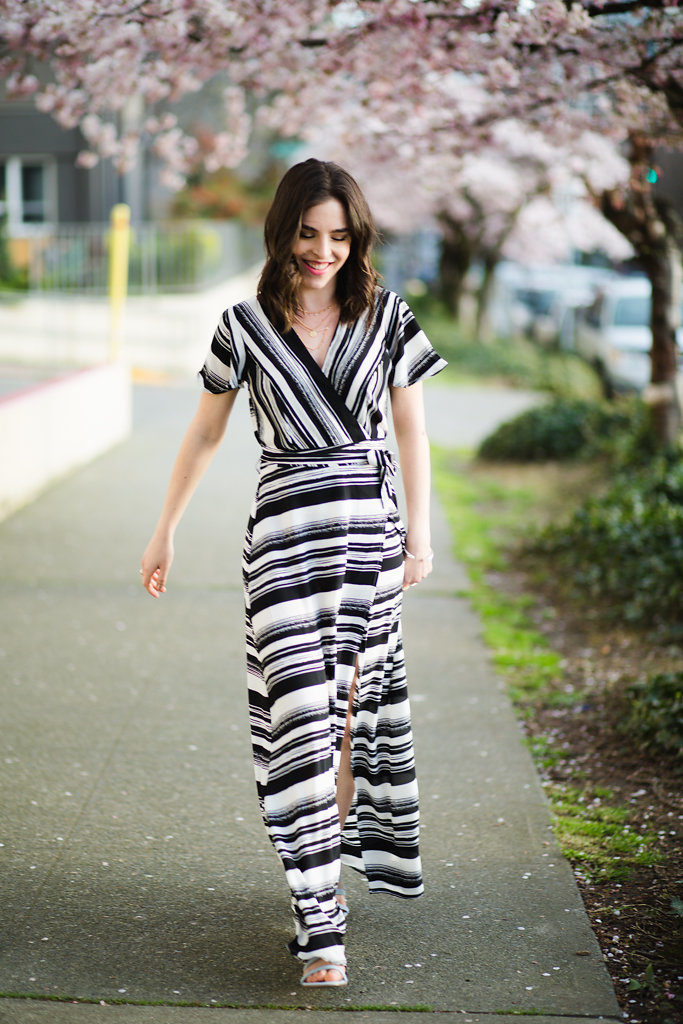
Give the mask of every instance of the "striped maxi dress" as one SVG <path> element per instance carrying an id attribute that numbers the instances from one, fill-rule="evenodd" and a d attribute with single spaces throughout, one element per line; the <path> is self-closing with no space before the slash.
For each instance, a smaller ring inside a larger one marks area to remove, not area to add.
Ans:
<path id="1" fill-rule="evenodd" d="M 217 394 L 246 385 L 255 435 L 262 449 L 257 488 L 247 528 L 243 558 L 250 721 L 257 790 L 266 829 L 283 864 L 290 890 L 296 933 L 288 948 L 299 959 L 344 964 L 344 916 L 335 897 L 342 861 L 365 874 L 370 890 L 414 898 L 422 893 L 417 788 L 400 623 L 405 531 L 399 517 L 393 483 L 395 462 L 386 447 L 388 386 L 407 387 L 445 367 L 404 301 L 390 291 L 378 289 L 375 312 L 337 327 L 321 369 L 293 330 L 279 334 L 255 298 L 228 308 L 222 316 L 200 375 L 205 390 Z M 351 715 L 353 804 L 341 836 L 336 804 L 336 780 L 355 666 L 359 673 Z"/>

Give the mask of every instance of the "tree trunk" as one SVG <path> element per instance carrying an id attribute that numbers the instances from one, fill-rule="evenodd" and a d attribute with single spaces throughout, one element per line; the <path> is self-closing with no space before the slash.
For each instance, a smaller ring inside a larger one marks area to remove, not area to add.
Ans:
<path id="1" fill-rule="evenodd" d="M 457 221 L 444 214 L 438 217 L 443 227 L 439 269 L 439 277 L 440 297 L 456 320 L 460 313 L 460 305 L 464 289 L 465 278 L 469 270 L 473 254 L 471 242 Z"/>
<path id="2" fill-rule="evenodd" d="M 676 386 L 677 362 L 676 329 L 679 323 L 681 260 L 680 242 L 682 235 L 680 220 L 667 200 L 654 196 L 645 179 L 645 172 L 651 163 L 651 151 L 634 141 L 632 158 L 633 174 L 628 190 L 608 192 L 601 197 L 602 212 L 632 244 L 651 283 L 652 291 L 651 320 L 652 339 L 651 356 L 652 367 L 651 386 L 643 396 L 651 407 L 654 432 L 660 446 L 665 447 L 675 444 L 681 424 L 681 415 Z"/>
<path id="3" fill-rule="evenodd" d="M 482 279 L 477 294 L 477 302 L 475 328 L 477 340 L 484 340 L 484 336 L 488 334 L 487 315 L 493 288 L 495 271 L 502 257 L 503 246 L 516 227 L 519 217 L 526 204 L 532 196 L 528 194 L 524 201 L 510 211 L 506 221 L 495 239 L 490 241 L 488 245 L 479 245 L 483 268 Z M 546 181 L 541 179 L 533 196 L 544 195 L 548 190 Z M 485 212 L 482 210 L 482 220 Z"/>
<path id="4" fill-rule="evenodd" d="M 645 264 L 652 287 L 651 326 L 653 339 L 651 352 L 652 372 L 649 400 L 651 404 L 655 433 L 661 444 L 669 446 L 674 444 L 681 426 L 681 413 L 676 385 L 677 361 L 676 328 L 679 322 L 680 296 L 680 269 L 681 255 L 678 247 L 670 244 L 660 258 Z"/>
<path id="5" fill-rule="evenodd" d="M 487 322 L 487 315 L 493 287 L 495 271 L 500 259 L 500 250 L 494 251 L 488 251 L 483 254 L 482 265 L 482 278 L 477 293 L 477 298 L 475 328 L 475 335 L 478 341 L 486 340 L 489 333 L 489 326 Z"/>

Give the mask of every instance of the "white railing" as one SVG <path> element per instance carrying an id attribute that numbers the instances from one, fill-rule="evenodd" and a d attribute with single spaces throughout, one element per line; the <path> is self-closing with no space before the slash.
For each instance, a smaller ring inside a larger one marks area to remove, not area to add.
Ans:
<path id="1" fill-rule="evenodd" d="M 138 224 L 132 226 L 128 289 L 130 294 L 149 294 L 200 290 L 242 272 L 261 258 L 263 253 L 261 231 L 235 221 L 186 221 Z M 62 224 L 26 239 L 29 252 L 29 288 L 33 291 L 85 294 L 103 294 L 107 292 L 109 233 L 109 224 Z"/>

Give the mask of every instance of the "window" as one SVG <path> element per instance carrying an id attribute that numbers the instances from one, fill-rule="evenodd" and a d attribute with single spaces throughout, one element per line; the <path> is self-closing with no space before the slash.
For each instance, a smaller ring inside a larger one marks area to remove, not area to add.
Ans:
<path id="1" fill-rule="evenodd" d="M 649 296 L 628 296 L 618 300 L 615 307 L 614 320 L 615 326 L 637 327 L 638 326 L 650 326 L 650 312 L 651 304 Z"/>
<path id="2" fill-rule="evenodd" d="M 23 209 L 23 220 L 27 223 L 43 223 L 46 219 L 46 195 L 45 168 L 40 164 L 23 164 L 21 168 L 22 201 Z"/>
<path id="3" fill-rule="evenodd" d="M 15 231 L 25 225 L 43 225 L 55 219 L 55 165 L 50 159 L 38 157 L 8 157 L 0 162 L 0 216 L 6 216 L 10 229 Z"/>

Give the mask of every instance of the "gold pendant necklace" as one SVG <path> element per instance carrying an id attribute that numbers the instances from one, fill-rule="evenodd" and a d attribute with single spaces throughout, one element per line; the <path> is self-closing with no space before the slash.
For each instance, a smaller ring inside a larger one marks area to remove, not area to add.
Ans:
<path id="1" fill-rule="evenodd" d="M 325 322 L 317 325 L 316 327 L 310 327 L 306 324 L 303 321 L 298 315 L 295 315 L 295 322 L 297 323 L 306 331 L 309 336 L 313 338 L 317 337 L 319 332 L 323 334 L 323 339 L 332 318 L 332 316 L 328 316 Z M 328 309 L 332 309 L 331 305 Z"/>
<path id="2" fill-rule="evenodd" d="M 296 321 L 300 324 L 309 335 L 309 337 L 317 337 L 318 332 L 325 332 L 329 324 L 331 316 L 325 316 L 329 311 L 334 309 L 336 303 L 334 302 L 319 310 L 315 311 L 306 310 L 303 306 L 298 306 L 295 316 Z M 325 317 L 324 322 L 319 323 L 311 327 L 304 323 L 301 314 L 306 317 Z"/>

